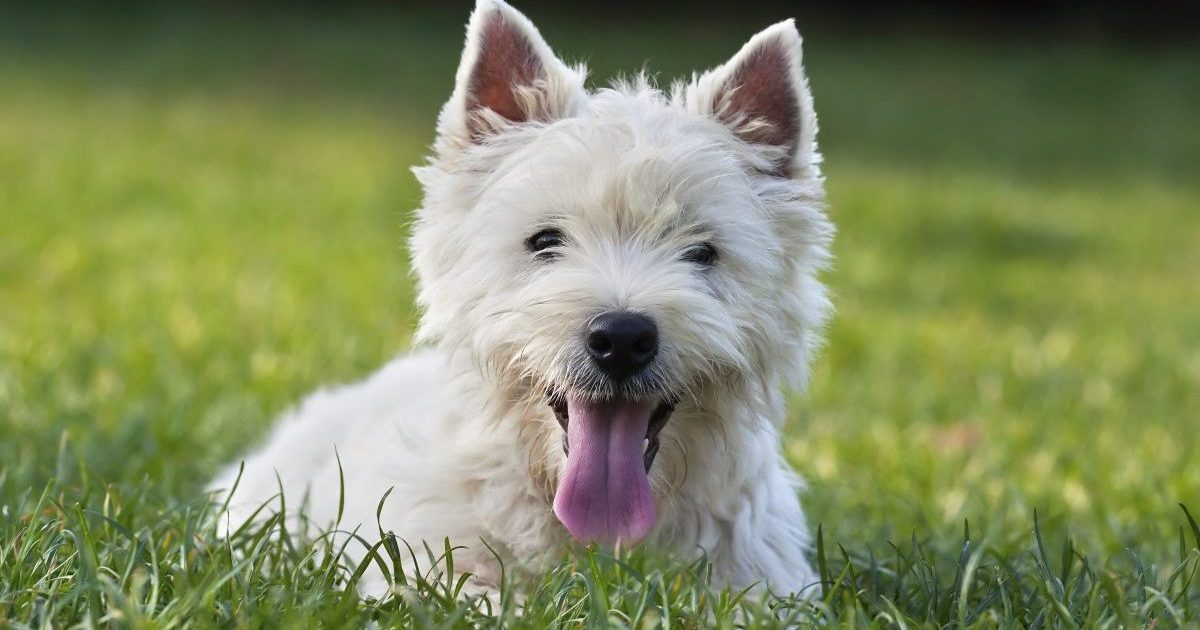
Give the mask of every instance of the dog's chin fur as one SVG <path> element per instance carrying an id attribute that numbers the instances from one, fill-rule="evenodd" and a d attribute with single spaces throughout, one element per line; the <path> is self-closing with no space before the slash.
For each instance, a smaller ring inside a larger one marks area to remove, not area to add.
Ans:
<path id="1" fill-rule="evenodd" d="M 535 570 L 559 556 L 570 537 L 551 509 L 565 462 L 562 429 L 546 394 L 573 391 L 600 398 L 623 396 L 667 400 L 675 405 L 649 475 L 658 519 L 642 544 L 686 558 L 706 553 L 718 581 L 736 586 L 766 585 L 778 592 L 813 593 L 816 578 L 805 557 L 811 539 L 797 498 L 801 485 L 780 453 L 785 388 L 803 386 L 830 306 L 817 274 L 827 264 L 832 228 L 824 214 L 815 117 L 800 60 L 800 37 L 789 20 L 755 36 L 728 64 L 663 91 L 641 76 L 589 94 L 581 67 L 569 68 L 555 57 L 529 21 L 499 0 L 481 0 L 471 20 L 455 91 L 440 115 L 434 155 L 416 172 L 426 191 L 411 241 L 423 312 L 419 336 L 427 348 L 396 360 L 362 383 L 318 392 L 280 422 L 263 447 L 248 457 L 226 519 L 235 527 L 283 486 L 289 508 L 303 506 L 309 524 L 332 526 L 339 504 L 339 479 L 344 475 L 344 513 L 339 530 L 376 533 L 376 507 L 391 487 L 377 525 L 414 544 L 450 542 L 467 547 L 455 556 L 456 567 L 475 574 L 478 589 L 495 586 L 499 567 L 484 539 L 509 567 Z M 657 321 L 661 342 L 655 361 L 637 379 L 618 388 L 593 372 L 580 332 L 596 314 L 613 309 L 641 312 Z M 526 250 L 528 236 L 548 226 L 562 231 L 566 240 L 550 260 Z M 720 257 L 708 268 L 680 256 L 699 241 L 714 243 Z M 215 492 L 231 488 L 240 469 L 235 463 L 209 485 Z M 387 586 L 377 581 L 364 588 L 376 593 Z"/>

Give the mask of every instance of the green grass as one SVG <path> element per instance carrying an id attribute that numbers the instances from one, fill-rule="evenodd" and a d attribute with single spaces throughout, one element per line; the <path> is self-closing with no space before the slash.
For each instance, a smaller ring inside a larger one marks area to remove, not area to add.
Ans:
<path id="1" fill-rule="evenodd" d="M 823 592 L 816 605 L 712 591 L 701 564 L 581 553 L 544 576 L 511 584 L 501 609 L 453 598 L 455 578 L 431 576 L 385 602 L 357 602 L 328 544 L 271 537 L 275 522 L 220 542 L 199 492 L 208 475 L 262 435 L 274 416 L 316 385 L 359 378 L 408 345 L 415 318 L 403 240 L 418 191 L 406 168 L 419 160 L 454 70 L 462 14 L 406 14 L 66 16 L 0 11 L 0 627 L 233 625 L 460 626 L 475 624 L 771 627 L 802 620 L 851 625 L 1091 626 L 1200 624 L 1200 533 L 1178 504 L 1200 510 L 1200 140 L 1195 115 L 1200 89 L 1196 49 L 1134 50 L 1092 42 L 975 40 L 917 31 L 885 36 L 802 24 L 822 128 L 839 260 L 829 278 L 840 308 L 809 394 L 795 399 L 786 452 L 808 479 L 809 521 L 822 527 Z M 589 59 L 600 78 L 647 63 L 668 77 L 720 62 L 759 24 L 646 24 L 612 27 L 541 19 L 546 37 L 569 57 Z M 412 561 L 402 544 L 379 546 L 378 562 Z M 444 550 L 412 553 L 427 568 Z"/>

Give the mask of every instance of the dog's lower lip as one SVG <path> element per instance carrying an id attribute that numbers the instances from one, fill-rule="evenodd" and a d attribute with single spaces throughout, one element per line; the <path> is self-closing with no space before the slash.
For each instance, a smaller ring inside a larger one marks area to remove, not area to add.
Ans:
<path id="1" fill-rule="evenodd" d="M 567 402 L 565 397 L 552 391 L 548 393 L 549 403 L 562 430 L 562 445 L 564 454 L 569 454 L 569 444 L 567 434 L 568 419 Z"/>
<path id="2" fill-rule="evenodd" d="M 674 410 L 674 403 L 669 398 L 662 400 L 651 416 L 646 436 L 647 444 L 644 456 L 645 471 L 649 473 L 660 446 L 660 442 L 658 438 L 659 433 L 666 424 Z"/>
<path id="3" fill-rule="evenodd" d="M 660 447 L 659 433 L 666 424 L 674 410 L 675 404 L 675 398 L 668 396 L 663 398 L 651 415 L 645 436 L 646 444 L 643 457 L 645 469 L 648 474 Z M 563 439 L 562 443 L 564 454 L 569 454 L 569 441 L 567 435 L 569 420 L 567 401 L 566 396 L 552 389 L 547 392 L 548 403 L 563 431 Z"/>

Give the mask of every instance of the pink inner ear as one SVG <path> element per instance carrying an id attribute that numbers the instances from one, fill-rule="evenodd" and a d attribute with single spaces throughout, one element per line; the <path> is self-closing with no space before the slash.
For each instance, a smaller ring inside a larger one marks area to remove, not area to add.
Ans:
<path id="1" fill-rule="evenodd" d="M 787 53 L 777 45 L 764 45 L 753 51 L 751 55 L 739 65 L 725 84 L 723 92 L 731 93 L 725 114 L 733 119 L 730 123 L 758 121 L 768 124 L 751 126 L 739 132 L 739 136 L 749 142 L 780 147 L 786 151 L 789 163 L 780 165 L 779 174 L 786 174 L 792 159 L 796 155 L 801 128 L 800 117 L 800 105 L 796 86 L 792 85 L 791 70 Z"/>
<path id="2" fill-rule="evenodd" d="M 524 122 L 528 117 L 516 95 L 514 88 L 532 86 L 538 78 L 544 76 L 544 68 L 531 42 L 519 26 L 508 21 L 501 12 L 495 11 L 486 17 L 486 21 L 481 30 L 477 60 L 471 74 L 468 92 L 467 107 L 468 112 L 474 112 L 480 108 L 488 108 L 506 119 L 516 122 Z M 476 128 L 479 121 L 468 122 L 473 137 L 478 140 L 485 130 Z"/>

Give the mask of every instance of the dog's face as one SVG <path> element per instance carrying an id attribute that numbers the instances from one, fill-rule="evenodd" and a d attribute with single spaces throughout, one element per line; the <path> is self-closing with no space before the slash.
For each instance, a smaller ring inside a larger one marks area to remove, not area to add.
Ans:
<path id="1" fill-rule="evenodd" d="M 829 305 L 815 275 L 825 262 L 832 229 L 821 211 L 823 193 L 815 144 L 815 119 L 800 63 L 800 36 L 788 21 L 757 35 L 728 63 L 664 94 L 640 79 L 591 94 L 584 89 L 582 69 L 570 69 L 555 57 L 526 18 L 497 0 L 482 0 L 472 17 L 454 94 L 441 114 L 435 157 L 418 172 L 427 192 L 411 244 L 424 308 L 421 335 L 472 359 L 507 401 L 526 408 L 524 416 L 535 467 L 549 471 L 558 519 L 580 540 L 637 542 L 654 526 L 656 498 L 678 486 L 686 461 L 719 435 L 768 421 L 760 411 L 778 403 L 776 389 L 787 381 L 802 382 Z M 725 417 L 721 400 L 741 400 L 742 417 Z"/>

